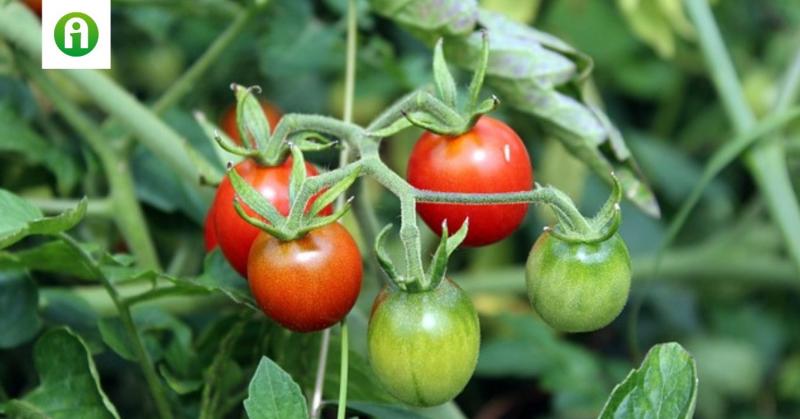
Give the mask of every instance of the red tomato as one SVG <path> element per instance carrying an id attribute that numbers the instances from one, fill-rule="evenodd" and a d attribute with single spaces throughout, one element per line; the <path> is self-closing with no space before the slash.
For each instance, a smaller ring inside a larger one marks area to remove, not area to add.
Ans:
<path id="1" fill-rule="evenodd" d="M 442 136 L 427 132 L 422 135 L 414 147 L 409 160 L 407 176 L 410 184 L 419 189 L 448 192 L 479 193 L 498 193 L 528 191 L 533 187 L 533 171 L 527 150 L 519 137 L 507 124 L 484 115 L 470 131 L 457 137 Z M 417 212 L 430 228 L 440 235 L 442 222 L 447 218 L 449 231 L 456 231 L 469 216 L 469 229 L 464 245 L 479 246 L 493 243 L 509 236 L 521 223 L 526 215 L 528 204 L 469 205 L 428 203 L 417 203 Z"/>
<path id="2" fill-rule="evenodd" d="M 220 124 L 225 133 L 238 144 L 242 144 L 237 125 L 236 112 L 236 105 L 231 105 L 222 116 Z M 276 127 L 282 116 L 278 108 L 266 101 L 261 100 L 260 103 L 272 131 Z"/>
<path id="3" fill-rule="evenodd" d="M 25 0 L 25 4 L 35 13 L 41 18 L 42 12 L 42 1 L 40 0 Z"/>
<path id="4" fill-rule="evenodd" d="M 348 231 L 337 221 L 310 232 L 297 240 L 283 242 L 264 232 L 258 235 L 250 251 L 248 266 L 248 280 L 252 293 L 264 313 L 288 329 L 300 332 L 318 331 L 336 324 L 351 310 L 360 292 L 362 276 L 362 262 L 358 247 Z"/>
<path id="5" fill-rule="evenodd" d="M 206 252 L 209 252 L 216 247 L 218 243 L 216 235 L 216 231 L 214 227 L 214 207 L 212 206 L 209 211 L 205 219 L 204 228 L 204 243 Z"/>
<path id="6" fill-rule="evenodd" d="M 246 276 L 248 255 L 252 244 L 260 230 L 240 217 L 233 204 L 235 191 L 230 181 L 226 176 L 219 186 L 210 212 L 214 214 L 214 227 L 219 246 L 227 259 L 231 264 L 242 276 Z M 261 166 L 250 160 L 246 160 L 238 164 L 235 169 L 243 178 L 263 195 L 282 215 L 287 215 L 290 209 L 289 194 L 289 184 L 292 164 L 291 159 L 287 159 L 283 164 L 273 167 Z M 308 176 L 315 176 L 318 172 L 313 165 L 306 163 L 306 171 Z M 333 212 L 329 205 L 321 213 L 327 215 Z M 251 209 L 245 208 L 248 214 L 256 215 Z"/>

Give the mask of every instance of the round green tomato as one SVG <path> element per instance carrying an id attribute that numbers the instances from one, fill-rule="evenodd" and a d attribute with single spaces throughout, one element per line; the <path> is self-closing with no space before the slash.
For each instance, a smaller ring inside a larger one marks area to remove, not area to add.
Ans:
<path id="1" fill-rule="evenodd" d="M 585 332 L 597 330 L 609 324 L 619 315 L 628 299 L 631 277 L 631 266 L 629 253 L 622 239 L 616 234 L 606 241 L 590 244 L 571 244 L 554 237 L 546 231 L 538 238 L 529 255 L 526 266 L 526 279 L 529 298 L 534 308 L 547 324 L 555 329 L 567 332 Z"/>
<path id="2" fill-rule="evenodd" d="M 418 406 L 435 406 L 451 400 L 463 390 L 473 373 L 477 363 L 480 340 L 479 320 L 471 301 L 464 291 L 449 279 L 444 279 L 435 290 L 411 293 L 392 288 L 384 288 L 375 300 L 368 327 L 368 352 L 371 365 L 377 376 L 389 393 L 407 404 Z"/>

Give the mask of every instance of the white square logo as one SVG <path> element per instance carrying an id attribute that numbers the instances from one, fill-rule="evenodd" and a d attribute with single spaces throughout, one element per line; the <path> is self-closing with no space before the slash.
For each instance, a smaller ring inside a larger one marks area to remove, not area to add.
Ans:
<path id="1" fill-rule="evenodd" d="M 42 69 L 109 69 L 111 65 L 111 52 L 110 0 L 42 0 Z"/>

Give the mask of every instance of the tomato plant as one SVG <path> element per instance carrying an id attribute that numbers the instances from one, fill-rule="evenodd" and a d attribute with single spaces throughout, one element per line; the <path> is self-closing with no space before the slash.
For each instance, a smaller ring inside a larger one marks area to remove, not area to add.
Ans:
<path id="1" fill-rule="evenodd" d="M 246 277 L 248 258 L 251 246 L 258 234 L 258 229 L 244 221 L 237 213 L 234 207 L 234 190 L 229 180 L 225 178 L 219 186 L 209 212 L 213 215 L 215 236 L 221 250 L 230 263 L 241 275 Z M 272 167 L 262 166 L 250 160 L 246 160 L 236 166 L 236 170 L 254 187 L 275 206 L 280 213 L 286 215 L 289 211 L 289 179 L 291 172 L 291 159 L 278 166 Z M 310 164 L 306 164 L 306 172 L 312 176 L 318 173 L 316 168 Z M 322 212 L 330 214 L 332 209 L 326 208 Z"/>
<path id="2" fill-rule="evenodd" d="M 449 192 L 492 193 L 528 191 L 533 185 L 533 174 L 529 156 L 524 144 L 514 130 L 500 120 L 485 116 L 480 118 L 472 129 L 459 136 L 447 136 L 426 132 L 417 141 L 409 159 L 407 175 L 409 183 L 420 189 Z M 428 226 L 440 235 L 442 222 L 447 219 L 449 225 L 455 228 L 460 227 L 466 218 L 470 218 L 470 228 L 465 241 L 465 245 L 478 246 L 490 244 L 506 238 L 516 230 L 523 221 L 528 207 L 527 203 L 483 205 L 465 205 L 430 203 L 419 203 L 416 210 Z"/>
<path id="3" fill-rule="evenodd" d="M 582 332 L 593 331 L 606 326 L 618 316 L 627 301 L 632 273 L 630 258 L 627 248 L 621 238 L 617 235 L 598 243 L 569 243 L 554 237 L 546 231 L 537 240 L 530 252 L 526 266 L 526 277 L 528 296 L 537 313 L 550 325 L 555 329 L 570 332 Z"/>
<path id="4" fill-rule="evenodd" d="M 434 289 L 421 292 L 404 292 L 392 287 L 384 288 L 374 302 L 370 317 L 367 342 L 370 363 L 381 382 L 391 394 L 406 403 L 418 406 L 435 406 L 450 400 L 462 391 L 471 377 L 477 363 L 480 340 L 480 330 L 477 314 L 468 295 L 449 279 L 445 279 Z"/>
<path id="5" fill-rule="evenodd" d="M 61 48 L 54 47 L 52 2 L 0 1 L 0 415 L 11 417 L 298 418 L 633 418 L 799 418 L 796 288 L 800 257 L 797 130 L 800 59 L 796 39 L 800 7 L 791 1 L 710 3 L 704 0 L 642 2 L 369 0 L 111 1 L 112 70 L 41 69 L 42 55 L 108 32 L 103 15 L 68 23 Z M 35 18 L 42 4 L 48 23 Z"/>
<path id="6" fill-rule="evenodd" d="M 361 255 L 355 242 L 345 228 L 340 223 L 332 223 L 311 231 L 299 239 L 283 242 L 266 233 L 260 233 L 251 247 L 247 268 L 247 274 L 249 285 L 258 304 L 267 315 L 282 325 L 294 331 L 305 332 L 321 330 L 336 324 L 348 313 L 355 303 L 361 288 L 362 272 Z"/>

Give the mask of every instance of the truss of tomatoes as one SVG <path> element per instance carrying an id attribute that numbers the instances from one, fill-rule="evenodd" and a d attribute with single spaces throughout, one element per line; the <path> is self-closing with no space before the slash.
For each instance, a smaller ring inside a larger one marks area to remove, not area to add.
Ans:
<path id="1" fill-rule="evenodd" d="M 234 268 L 247 278 L 254 297 L 265 314 L 287 328 L 299 332 L 319 331 L 342 321 L 353 306 L 361 289 L 362 261 L 356 242 L 338 221 L 317 229 L 296 240 L 282 241 L 244 221 L 233 207 L 235 191 L 227 177 L 219 186 L 205 223 L 205 240 L 208 251 L 217 245 Z M 375 298 L 368 327 L 368 352 L 371 365 L 382 384 L 396 398 L 411 405 L 434 406 L 452 399 L 464 389 L 476 367 L 480 341 L 479 318 L 467 294 L 448 278 L 431 288 L 410 292 L 390 284 Z M 568 332 L 584 332 L 603 328 L 617 317 L 627 300 L 631 274 L 630 259 L 623 241 L 616 234 L 599 243 L 574 243 L 544 232 L 531 250 L 526 267 L 527 294 L 536 312 L 553 328 Z M 418 189 L 445 192 L 494 193 L 529 191 L 533 186 L 533 171 L 528 153 L 520 137 L 505 123 L 483 115 L 469 132 L 454 137 L 425 132 L 416 143 L 408 163 L 408 182 Z M 469 246 L 484 246 L 507 238 L 520 226 L 527 212 L 528 203 L 478 205 L 419 203 L 416 212 L 432 230 L 441 236 L 443 222 L 457 230 L 468 219 L 470 225 L 462 242 Z M 289 211 L 289 186 L 292 163 L 290 159 L 279 165 L 266 168 L 246 159 L 233 169 L 285 216 Z M 318 175 L 316 167 L 306 163 L 307 176 Z"/>

